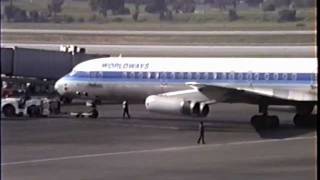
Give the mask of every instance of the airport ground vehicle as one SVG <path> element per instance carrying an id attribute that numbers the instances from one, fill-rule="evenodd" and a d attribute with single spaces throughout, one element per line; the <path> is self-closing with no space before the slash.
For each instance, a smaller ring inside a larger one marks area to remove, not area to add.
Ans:
<path id="1" fill-rule="evenodd" d="M 24 104 L 22 104 L 23 99 L 18 97 L 11 97 L 9 98 L 5 98 L 1 100 L 1 113 L 6 117 L 24 116 L 35 117 L 40 117 L 47 116 L 51 114 L 58 113 L 60 110 L 59 102 L 58 101 L 46 98 L 37 98 L 33 97 L 27 100 L 26 100 Z"/>
<path id="2" fill-rule="evenodd" d="M 70 115 L 71 116 L 79 118 L 80 117 L 98 118 L 99 114 L 99 112 L 97 111 L 95 102 L 93 102 L 87 101 L 86 104 L 86 106 L 91 108 L 91 110 L 87 112 L 71 112 Z"/>

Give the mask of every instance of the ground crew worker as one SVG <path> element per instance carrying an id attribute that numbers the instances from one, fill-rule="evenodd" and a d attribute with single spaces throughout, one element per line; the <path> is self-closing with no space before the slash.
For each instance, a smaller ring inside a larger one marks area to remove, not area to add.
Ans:
<path id="1" fill-rule="evenodd" d="M 130 119 L 129 109 L 128 105 L 129 106 L 127 101 L 123 101 L 122 105 L 123 111 L 123 119 L 125 119 L 125 115 L 127 115 L 128 119 Z"/>
<path id="2" fill-rule="evenodd" d="M 203 122 L 204 121 L 200 121 L 199 126 L 199 131 L 200 135 L 197 141 L 197 144 L 201 143 L 199 142 L 202 141 L 202 144 L 205 144 L 204 137 L 205 128 Z"/>
<path id="3" fill-rule="evenodd" d="M 91 110 L 89 112 L 90 115 L 88 116 L 91 118 L 97 118 L 99 113 L 98 112 L 96 108 L 95 102 L 94 104 L 93 102 L 91 105 Z"/>
<path id="4" fill-rule="evenodd" d="M 23 108 L 25 106 L 27 99 L 28 101 L 31 97 L 31 83 L 27 83 L 26 86 L 24 94 L 21 99 L 19 104 L 19 108 Z"/>

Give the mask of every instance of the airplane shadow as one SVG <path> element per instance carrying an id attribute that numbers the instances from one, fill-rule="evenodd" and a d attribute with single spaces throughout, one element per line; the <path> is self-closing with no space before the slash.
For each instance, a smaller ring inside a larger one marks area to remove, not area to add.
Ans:
<path id="1" fill-rule="evenodd" d="M 292 125 L 288 124 L 283 124 L 285 125 L 280 125 L 280 127 L 275 129 L 263 130 L 259 130 L 255 129 L 261 138 L 266 139 L 283 139 L 287 138 L 300 136 L 306 134 L 314 132 L 316 132 L 316 127 L 302 128 L 295 127 L 292 123 Z"/>
<path id="2" fill-rule="evenodd" d="M 311 128 L 300 128 L 296 127 L 292 124 L 281 124 L 279 128 L 274 129 L 262 130 L 258 130 L 251 126 L 250 122 L 246 121 L 237 121 L 229 119 L 218 120 L 209 118 L 204 119 L 194 118 L 195 119 L 189 118 L 182 118 L 172 117 L 168 118 L 158 117 L 145 117 L 143 116 L 139 117 L 133 117 L 133 121 L 125 119 L 121 122 L 130 122 L 134 123 L 134 121 L 155 122 L 164 123 L 168 125 L 177 126 L 179 130 L 191 130 L 198 131 L 198 125 L 199 121 L 203 121 L 205 123 L 206 131 L 211 132 L 250 132 L 255 131 L 263 139 L 282 139 L 299 136 L 310 133 L 317 131 L 315 127 Z M 122 119 L 118 117 L 103 117 L 107 119 L 117 120 Z"/>

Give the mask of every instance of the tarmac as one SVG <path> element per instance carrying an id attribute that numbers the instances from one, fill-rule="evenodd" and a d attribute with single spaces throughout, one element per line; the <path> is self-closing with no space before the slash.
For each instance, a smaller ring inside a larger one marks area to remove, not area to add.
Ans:
<path id="1" fill-rule="evenodd" d="M 130 105 L 130 112 L 132 119 L 122 119 L 121 104 L 117 105 L 99 105 L 100 118 L 96 119 L 70 117 L 66 114 L 43 118 L 30 119 L 26 118 L 5 119 L 1 120 L 1 142 L 2 158 L 1 163 L 2 179 L 9 180 L 65 179 L 69 180 L 136 179 L 143 180 L 156 179 L 183 180 L 242 179 L 268 179 L 294 180 L 317 179 L 316 172 L 316 146 L 317 138 L 315 129 L 302 129 L 294 127 L 292 120 L 294 113 L 283 109 L 276 112 L 274 108 L 270 113 L 279 115 L 281 126 L 277 129 L 272 130 L 256 131 L 250 124 L 250 117 L 257 112 L 257 106 L 242 104 L 218 104 L 210 106 L 211 112 L 207 118 L 196 118 L 149 113 L 145 110 L 144 105 Z M 199 133 L 197 128 L 200 119 L 204 121 L 206 129 L 205 138 L 207 144 L 201 145 L 196 143 Z M 75 112 L 87 110 L 82 104 L 63 106 L 63 113 Z"/>

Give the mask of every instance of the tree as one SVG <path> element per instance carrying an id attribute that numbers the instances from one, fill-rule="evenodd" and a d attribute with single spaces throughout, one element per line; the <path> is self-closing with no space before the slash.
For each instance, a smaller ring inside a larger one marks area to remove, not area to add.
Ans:
<path id="1" fill-rule="evenodd" d="M 225 10 L 228 5 L 232 5 L 234 9 L 236 9 L 238 4 L 240 0 L 216 0 L 214 1 L 213 2 L 216 6 L 217 5 L 218 8 L 222 10 Z M 211 2 L 213 1 L 208 1 L 206 2 L 213 3 Z"/>
<path id="2" fill-rule="evenodd" d="M 15 10 L 16 12 L 16 7 L 14 6 L 8 5 L 4 7 L 4 12 L 6 17 L 9 22 L 13 19 L 14 15 Z"/>
<path id="3" fill-rule="evenodd" d="M 167 5 L 167 4 L 166 0 L 152 0 L 151 2 L 146 5 L 145 10 L 146 12 L 153 13 L 159 13 L 159 19 L 161 20 L 172 19 L 172 15 L 171 11 L 168 10 Z"/>
<path id="4" fill-rule="evenodd" d="M 229 21 L 234 21 L 238 19 L 239 19 L 239 17 L 235 9 L 231 9 L 228 11 L 229 17 Z"/>
<path id="5" fill-rule="evenodd" d="M 245 1 L 248 5 L 249 6 L 259 6 L 262 2 L 263 4 L 263 0 L 247 0 Z"/>
<path id="6" fill-rule="evenodd" d="M 39 20 L 39 12 L 35 10 L 31 10 L 33 11 L 30 11 L 29 16 L 31 21 L 34 22 L 38 22 Z"/>
<path id="7" fill-rule="evenodd" d="M 6 6 L 5 5 L 4 12 L 6 17 L 9 22 L 13 20 L 15 22 L 23 22 L 27 21 L 28 17 L 27 19 L 27 14 L 25 10 L 15 6 L 11 4 Z"/>
<path id="8" fill-rule="evenodd" d="M 196 5 L 194 0 L 173 0 L 172 3 L 173 10 L 177 13 L 179 12 L 186 13 L 190 13 L 194 12 L 195 8 L 195 4 Z"/>
<path id="9" fill-rule="evenodd" d="M 89 5 L 92 11 L 96 11 L 101 14 L 105 17 L 107 17 L 107 14 L 108 10 L 112 10 L 113 13 L 120 14 L 127 13 L 127 11 L 125 7 L 124 6 L 124 0 L 90 0 L 89 3 Z"/>
<path id="10" fill-rule="evenodd" d="M 138 19 L 140 12 L 140 4 L 142 3 L 141 0 L 134 0 L 134 6 L 135 8 L 132 14 L 132 17 L 134 21 L 138 21 Z"/>
<path id="11" fill-rule="evenodd" d="M 294 10 L 286 9 L 284 9 L 278 12 L 279 16 L 278 22 L 279 20 L 279 22 L 290 21 L 295 21 L 296 19 L 296 10 L 292 9 Z"/>
<path id="12" fill-rule="evenodd" d="M 50 14 L 54 13 L 53 14 L 55 19 L 56 19 L 57 12 L 58 13 L 62 11 L 62 6 L 64 2 L 64 0 L 51 0 L 50 4 L 48 4 L 48 9 Z"/>

